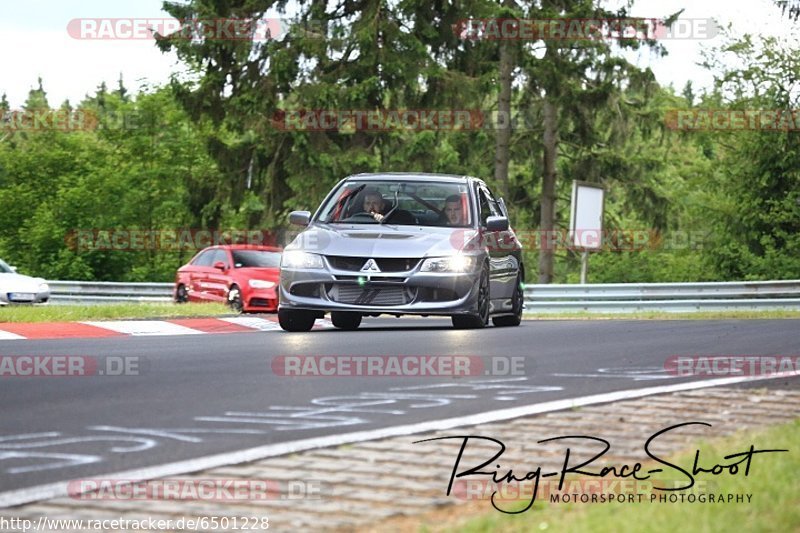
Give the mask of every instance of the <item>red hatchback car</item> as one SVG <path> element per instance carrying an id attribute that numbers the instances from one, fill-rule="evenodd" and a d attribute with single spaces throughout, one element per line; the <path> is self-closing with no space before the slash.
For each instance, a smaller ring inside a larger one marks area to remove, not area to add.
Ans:
<path id="1" fill-rule="evenodd" d="M 176 303 L 209 301 L 226 303 L 237 312 L 253 312 L 276 311 L 278 304 L 277 284 L 279 279 L 281 248 L 249 245 L 221 245 L 207 248 L 201 251 L 187 264 L 177 270 L 174 297 Z"/>

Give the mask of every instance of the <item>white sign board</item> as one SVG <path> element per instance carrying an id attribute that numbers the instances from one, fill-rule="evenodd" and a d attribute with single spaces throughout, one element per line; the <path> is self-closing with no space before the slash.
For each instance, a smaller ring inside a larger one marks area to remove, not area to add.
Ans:
<path id="1" fill-rule="evenodd" d="M 570 241 L 573 246 L 588 250 L 601 249 L 603 244 L 602 232 L 603 228 L 604 190 L 601 186 L 573 180 L 570 226 Z"/>

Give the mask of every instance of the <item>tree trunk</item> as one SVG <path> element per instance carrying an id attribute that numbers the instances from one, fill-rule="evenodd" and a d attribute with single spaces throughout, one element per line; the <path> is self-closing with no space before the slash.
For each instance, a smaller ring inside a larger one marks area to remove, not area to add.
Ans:
<path id="1" fill-rule="evenodd" d="M 509 195 L 508 178 L 510 153 L 511 119 L 512 73 L 514 67 L 513 58 L 513 49 L 506 43 L 501 41 L 499 52 L 499 74 L 498 119 L 496 135 L 495 168 L 495 180 L 500 191 L 500 195 L 508 200 Z"/>
<path id="2" fill-rule="evenodd" d="M 544 284 L 553 282 L 553 271 L 554 255 L 553 244 L 556 240 L 551 238 L 555 225 L 555 200 L 557 137 L 557 110 L 553 95 L 548 92 L 545 96 L 543 104 L 543 166 L 544 170 L 540 200 L 540 231 L 539 278 L 538 282 Z"/>

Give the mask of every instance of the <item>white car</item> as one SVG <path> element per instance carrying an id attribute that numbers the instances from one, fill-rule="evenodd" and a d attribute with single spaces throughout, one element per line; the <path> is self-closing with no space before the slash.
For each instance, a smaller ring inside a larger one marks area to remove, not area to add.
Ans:
<path id="1" fill-rule="evenodd" d="M 49 300 L 50 294 L 50 289 L 44 278 L 36 278 L 16 273 L 15 268 L 11 267 L 0 259 L 0 306 L 12 304 L 22 304 L 45 303 Z"/>

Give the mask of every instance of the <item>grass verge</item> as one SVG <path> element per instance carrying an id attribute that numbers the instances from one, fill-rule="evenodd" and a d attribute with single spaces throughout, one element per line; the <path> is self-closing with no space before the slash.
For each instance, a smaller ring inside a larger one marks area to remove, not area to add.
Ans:
<path id="1" fill-rule="evenodd" d="M 143 319 L 197 317 L 209 317 L 232 314 L 230 308 L 222 304 L 214 303 L 195 303 L 177 304 L 167 302 L 163 303 L 130 303 L 87 305 L 8 306 L 0 307 L 0 323 L 7 322 L 27 323 L 36 322 L 62 322 L 94 320 Z"/>
<path id="2" fill-rule="evenodd" d="M 710 468 L 716 462 L 730 464 L 722 457 L 749 450 L 751 443 L 758 449 L 788 449 L 789 453 L 770 453 L 754 455 L 749 475 L 745 477 L 743 468 L 736 476 L 725 472 L 718 476 L 701 473 L 697 475 L 698 486 L 706 486 L 702 493 L 726 494 L 752 494 L 751 502 L 698 503 L 649 502 L 649 494 L 642 503 L 580 503 L 574 504 L 537 502 L 528 512 L 509 516 L 495 511 L 487 500 L 485 514 L 462 522 L 457 527 L 446 530 L 473 533 L 496 531 L 519 533 L 536 530 L 573 531 L 596 533 L 686 531 L 701 532 L 744 531 L 753 532 L 800 531 L 800 455 L 797 450 L 800 439 L 800 418 L 794 422 L 755 432 L 741 432 L 727 438 L 698 443 L 702 464 Z M 694 451 L 674 456 L 669 462 L 690 470 L 694 460 Z M 436 528 L 423 524 L 419 531 L 430 531 Z"/>

